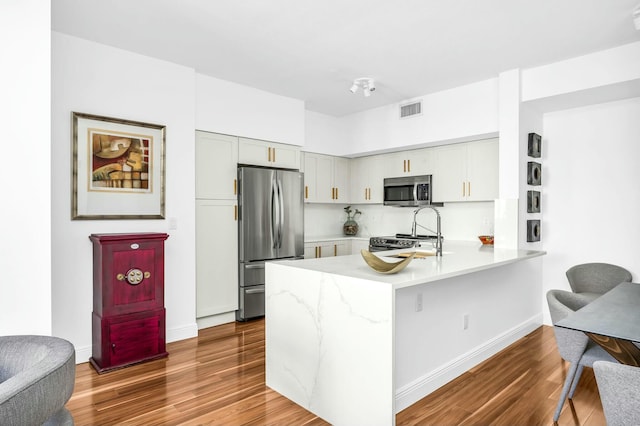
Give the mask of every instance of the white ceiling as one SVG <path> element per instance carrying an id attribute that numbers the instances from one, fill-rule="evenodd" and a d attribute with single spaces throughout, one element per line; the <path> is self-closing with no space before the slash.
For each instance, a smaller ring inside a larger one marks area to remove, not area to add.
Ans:
<path id="1" fill-rule="evenodd" d="M 639 0 L 269 0 L 51 0 L 53 30 L 191 67 L 200 73 L 305 101 L 308 110 L 339 116 L 494 77 L 506 70 L 538 66 L 640 40 L 640 31 L 635 31 L 631 15 Z M 377 90 L 369 99 L 348 90 L 353 80 L 360 77 L 375 78 Z"/>

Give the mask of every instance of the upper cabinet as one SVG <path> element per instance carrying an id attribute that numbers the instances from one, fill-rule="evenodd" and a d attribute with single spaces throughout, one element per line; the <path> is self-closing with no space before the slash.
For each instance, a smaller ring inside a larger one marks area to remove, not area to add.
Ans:
<path id="1" fill-rule="evenodd" d="M 362 157 L 351 160 L 351 202 L 358 204 L 366 204 L 383 203 L 383 182 L 385 175 L 385 155 L 375 155 L 371 156 Z"/>
<path id="2" fill-rule="evenodd" d="M 304 202 L 327 203 L 350 203 L 349 190 L 350 160 L 345 158 L 313 153 L 304 153 L 304 175 L 305 183 Z"/>
<path id="3" fill-rule="evenodd" d="M 195 156 L 196 184 L 196 199 L 236 199 L 236 188 L 238 153 L 238 137 L 200 131 L 196 131 Z"/>
<path id="4" fill-rule="evenodd" d="M 387 177 L 414 176 L 428 174 L 432 174 L 433 163 L 431 149 L 427 148 L 423 149 L 409 150 L 385 155 L 386 160 L 385 173 Z"/>
<path id="5" fill-rule="evenodd" d="M 239 140 L 238 163 L 243 164 L 282 168 L 293 169 L 300 169 L 300 147 L 296 146 L 240 137 Z"/>
<path id="6" fill-rule="evenodd" d="M 433 201 L 438 202 L 465 201 L 488 201 L 498 198 L 498 139 L 490 139 L 488 140 L 457 144 L 433 148 L 434 159 L 433 178 Z"/>

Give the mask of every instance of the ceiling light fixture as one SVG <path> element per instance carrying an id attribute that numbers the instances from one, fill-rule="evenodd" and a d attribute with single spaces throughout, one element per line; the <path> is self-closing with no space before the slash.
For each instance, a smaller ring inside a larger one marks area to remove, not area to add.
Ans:
<path id="1" fill-rule="evenodd" d="M 350 89 L 351 93 L 357 93 L 358 88 L 362 88 L 365 97 L 369 97 L 374 90 L 375 92 L 375 83 L 373 79 L 369 78 L 359 78 L 355 79 Z"/>

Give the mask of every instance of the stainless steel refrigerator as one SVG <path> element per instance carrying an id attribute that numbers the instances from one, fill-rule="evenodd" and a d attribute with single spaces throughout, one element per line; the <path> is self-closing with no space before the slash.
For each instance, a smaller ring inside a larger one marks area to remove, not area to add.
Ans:
<path id="1" fill-rule="evenodd" d="M 236 319 L 241 321 L 265 315 L 265 260 L 304 258 L 303 172 L 244 166 L 238 168 L 239 244 L 239 308 L 236 314 Z"/>

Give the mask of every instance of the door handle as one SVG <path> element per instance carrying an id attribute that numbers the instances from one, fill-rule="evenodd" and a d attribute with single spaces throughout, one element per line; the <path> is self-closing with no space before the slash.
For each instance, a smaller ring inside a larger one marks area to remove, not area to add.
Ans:
<path id="1" fill-rule="evenodd" d="M 265 268 L 264 264 L 254 264 L 250 265 L 244 265 L 245 269 L 263 269 Z"/>
<path id="2" fill-rule="evenodd" d="M 265 289 L 263 288 L 259 288 L 261 289 L 247 289 L 245 290 L 245 294 L 256 294 L 265 293 Z"/>

